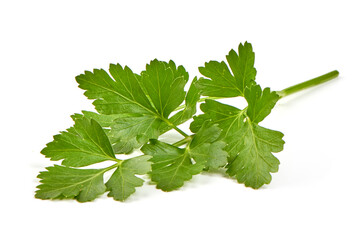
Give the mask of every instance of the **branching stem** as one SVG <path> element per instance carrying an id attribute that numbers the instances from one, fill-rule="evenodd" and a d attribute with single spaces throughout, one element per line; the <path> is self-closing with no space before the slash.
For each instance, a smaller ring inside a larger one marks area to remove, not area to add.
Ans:
<path id="1" fill-rule="evenodd" d="M 277 94 L 282 98 L 300 91 L 304 90 L 308 88 L 313 87 L 318 85 L 329 81 L 335 78 L 339 75 L 339 72 L 336 70 L 333 71 L 320 76 L 301 83 L 291 86 L 280 91 L 277 91 Z M 190 136 L 185 133 L 169 121 L 166 122 L 170 125 L 168 126 L 170 126 L 184 136 L 185 138 L 173 144 L 173 145 L 178 147 L 183 145 L 189 142 L 192 138 L 192 136 Z M 225 97 L 203 97 L 205 98 L 200 98 L 198 102 L 203 102 L 208 99 L 222 99 Z M 186 107 L 184 106 L 186 105 L 181 105 L 175 110 L 180 110 Z"/>
<path id="2" fill-rule="evenodd" d="M 162 120 L 168 124 L 168 125 L 179 133 L 186 138 L 190 136 L 184 132 L 180 129 L 174 124 L 167 119 L 166 118 L 162 118 Z"/>
<path id="3" fill-rule="evenodd" d="M 186 137 L 183 139 L 171 145 L 178 147 L 179 147 L 191 141 L 193 136 L 193 135 Z"/>

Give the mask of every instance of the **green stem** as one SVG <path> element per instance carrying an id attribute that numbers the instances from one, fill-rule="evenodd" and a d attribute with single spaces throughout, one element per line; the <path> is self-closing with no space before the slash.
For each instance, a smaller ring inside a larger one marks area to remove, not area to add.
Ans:
<path id="1" fill-rule="evenodd" d="M 179 147 L 191 141 L 193 136 L 192 135 L 187 137 L 186 137 L 183 139 L 179 141 L 174 143 L 174 144 L 171 145 L 178 147 Z"/>
<path id="2" fill-rule="evenodd" d="M 333 71 L 315 78 L 309 80 L 295 85 L 284 89 L 280 91 L 277 91 L 277 94 L 282 98 L 292 94 L 311 87 L 324 83 L 331 80 L 332 79 L 336 78 L 339 74 L 340 73 L 336 70 L 334 71 Z"/>
<path id="3" fill-rule="evenodd" d="M 116 163 L 112 165 L 111 165 L 108 167 L 103 169 L 102 173 L 106 172 L 121 165 L 123 161 L 124 160 L 118 160 L 120 161 Z"/>
<path id="4" fill-rule="evenodd" d="M 166 118 L 162 118 L 162 120 L 168 124 L 168 125 L 179 133 L 186 138 L 190 136 L 184 132 L 180 129 L 174 124 L 167 119 Z"/>
<path id="5" fill-rule="evenodd" d="M 189 136 L 189 135 L 184 132 L 176 126 L 174 124 L 172 127 L 183 136 L 185 137 L 185 138 Z"/>
<path id="6" fill-rule="evenodd" d="M 216 100 L 217 99 L 223 99 L 226 97 L 203 97 L 205 98 L 201 98 L 196 102 L 205 102 L 205 100 L 210 99 Z M 181 110 L 184 109 L 186 105 L 184 104 L 179 106 L 173 111 Z"/>

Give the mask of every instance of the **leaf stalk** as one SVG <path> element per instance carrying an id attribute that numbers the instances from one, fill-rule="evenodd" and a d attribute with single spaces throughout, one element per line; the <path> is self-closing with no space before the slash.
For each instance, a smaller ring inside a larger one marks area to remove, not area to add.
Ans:
<path id="1" fill-rule="evenodd" d="M 184 132 L 180 129 L 174 124 L 167 119 L 166 118 L 162 118 L 162 120 L 168 124 L 168 125 L 179 133 L 186 138 L 190 136 Z"/>
<path id="2" fill-rule="evenodd" d="M 339 72 L 336 70 L 333 71 L 320 76 L 301 83 L 291 86 L 280 91 L 277 91 L 277 94 L 282 98 L 300 91 L 304 90 L 308 88 L 313 87 L 318 85 L 329 81 L 335 78 L 339 75 Z"/>
<path id="3" fill-rule="evenodd" d="M 174 143 L 174 144 L 171 145 L 178 147 L 179 147 L 191 141 L 193 137 L 193 135 L 186 137 L 183 139 L 179 141 Z"/>

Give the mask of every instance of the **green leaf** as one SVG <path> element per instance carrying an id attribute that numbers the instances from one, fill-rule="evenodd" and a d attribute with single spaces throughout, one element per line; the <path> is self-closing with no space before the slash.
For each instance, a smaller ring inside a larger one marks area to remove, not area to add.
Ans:
<path id="1" fill-rule="evenodd" d="M 59 160 L 63 159 L 62 165 L 74 167 L 80 167 L 108 160 L 116 159 L 114 153 L 108 138 L 100 125 L 95 120 L 77 115 L 74 126 L 59 134 L 54 136 L 54 140 L 48 144 L 41 152 L 41 153 L 52 160 Z"/>
<path id="2" fill-rule="evenodd" d="M 138 128 L 143 125 L 138 125 L 138 120 L 142 118 L 146 122 L 148 115 L 140 116 L 134 120 L 134 114 L 110 114 L 112 115 L 99 114 L 88 111 L 82 111 L 82 115 L 78 114 L 73 115 L 73 118 L 85 116 L 96 120 L 105 130 L 114 149 L 115 153 L 130 153 L 135 148 L 139 148 L 148 141 L 147 137 L 141 138 L 144 136 L 149 136 L 146 131 L 156 131 L 155 136 L 163 134 L 171 129 L 169 125 L 161 123 L 157 129 L 149 128 L 140 134 L 133 136 L 133 132 L 139 132 Z M 200 98 L 199 90 L 195 86 L 197 79 L 195 76 L 185 97 L 185 105 L 183 110 L 179 111 L 168 120 L 175 125 L 179 125 L 192 118 L 196 111 L 196 107 L 197 103 Z M 150 117 L 151 121 L 152 117 Z"/>
<path id="3" fill-rule="evenodd" d="M 262 185 L 270 183 L 272 178 L 270 174 L 278 171 L 279 161 L 272 153 L 281 152 L 283 148 L 284 141 L 282 140 L 283 134 L 280 132 L 264 128 L 248 120 L 237 133 L 229 138 L 229 141 L 233 143 L 231 147 L 235 147 L 237 154 L 234 158 L 230 160 L 227 171 L 230 176 L 236 176 L 239 183 L 244 183 L 246 187 L 251 187 L 256 189 L 261 187 Z M 234 144 L 235 140 L 239 143 Z"/>
<path id="4" fill-rule="evenodd" d="M 227 153 L 221 149 L 225 146 L 225 143 L 217 140 L 222 131 L 215 125 L 209 126 L 211 125 L 205 123 L 203 126 L 190 142 L 185 149 L 179 148 L 172 145 L 161 142 L 157 140 L 151 140 L 149 144 L 143 146 L 141 150 L 146 154 L 154 157 L 149 161 L 153 162 L 152 166 L 151 177 L 152 181 L 156 182 L 158 188 L 164 191 L 171 191 L 180 188 L 187 181 L 191 179 L 193 175 L 199 174 L 204 168 L 209 166 L 213 167 L 217 167 L 226 163 Z"/>
<path id="5" fill-rule="evenodd" d="M 158 141 L 159 140 L 152 139 L 149 144 L 143 146 L 141 149 L 145 154 L 154 156 L 151 160 L 153 162 L 152 167 L 151 177 L 152 181 L 156 182 L 158 188 L 164 191 L 171 191 L 175 189 L 180 188 L 184 183 L 184 181 L 190 180 L 193 175 L 200 173 L 204 166 L 205 165 L 202 163 L 193 164 L 187 150 L 178 148 L 169 144 Z"/>
<path id="6" fill-rule="evenodd" d="M 113 119 L 108 115 L 100 118 L 98 114 L 84 111 L 85 116 L 80 114 L 74 114 L 72 117 L 75 122 L 74 126 L 54 137 L 54 141 L 50 143 L 43 149 L 42 153 L 54 160 L 64 159 L 62 164 L 66 166 L 56 166 L 47 168 L 47 171 L 41 172 L 38 176 L 41 180 L 36 194 L 36 198 L 49 199 L 76 198 L 79 202 L 91 201 L 101 194 L 108 190 L 110 196 L 117 200 L 123 201 L 133 193 L 135 192 L 135 187 L 142 186 L 143 180 L 134 175 L 143 175 L 150 171 L 150 162 L 147 161 L 152 156 L 141 156 L 124 160 L 120 160 L 116 158 L 109 140 L 105 132 L 108 129 L 103 129 L 94 119 L 90 119 L 91 116 L 98 118 L 105 127 L 112 123 Z M 99 169 L 80 169 L 72 167 L 80 167 L 104 161 L 111 160 L 117 162 L 107 168 Z M 103 180 L 103 174 L 108 171 L 117 168 L 105 186 Z"/>
<path id="7" fill-rule="evenodd" d="M 200 94 L 199 89 L 196 88 L 197 78 L 195 77 L 192 82 L 188 91 L 185 98 L 185 105 L 184 109 L 178 112 L 173 116 L 170 118 L 170 122 L 174 123 L 175 125 L 179 125 L 185 122 L 191 118 L 193 117 L 196 112 L 197 101 L 198 102 L 200 98 Z M 160 131 L 163 133 L 169 129 L 167 129 Z"/>
<path id="8" fill-rule="evenodd" d="M 108 195 L 109 197 L 113 197 L 116 200 L 123 201 L 129 197 L 129 196 L 135 192 L 135 188 L 143 185 L 144 180 L 135 176 L 137 174 L 142 175 L 148 173 L 151 169 L 150 162 L 147 161 L 152 157 L 144 155 L 126 160 L 124 160 L 122 164 L 118 166 L 113 174 L 106 184 L 107 189 L 110 191 Z"/>
<path id="9" fill-rule="evenodd" d="M 222 131 L 221 138 L 223 138 L 235 131 L 240 127 L 242 123 L 243 111 L 235 107 L 212 100 L 207 99 L 205 102 L 200 105 L 200 108 L 204 114 L 199 115 L 194 117 L 194 121 L 190 125 L 190 130 L 195 133 L 197 133 L 201 127 L 206 121 L 210 121 L 216 124 L 219 124 L 220 129 L 224 129 L 227 131 Z"/>
<path id="10" fill-rule="evenodd" d="M 146 71 L 143 71 L 140 76 L 133 73 L 128 67 L 122 68 L 119 64 L 115 65 L 111 64 L 109 70 L 111 74 L 112 78 L 103 70 L 96 69 L 92 72 L 87 71 L 83 74 L 76 77 L 79 87 L 85 90 L 85 95 L 90 99 L 96 99 L 93 103 L 98 112 L 102 114 L 117 116 L 113 118 L 114 123 L 110 125 L 113 133 L 109 133 L 117 153 L 129 153 L 133 149 L 138 147 L 145 143 L 150 139 L 155 139 L 165 131 L 170 130 L 173 126 L 183 122 L 188 119 L 195 108 L 187 108 L 185 112 L 174 116 L 169 120 L 170 115 L 184 100 L 186 94 L 184 90 L 184 86 L 188 80 L 188 74 L 182 66 L 176 67 L 175 63 L 171 61 L 169 63 L 153 60 L 146 67 Z M 196 93 L 192 93 L 188 98 L 195 98 Z"/>
<path id="11" fill-rule="evenodd" d="M 216 169 L 225 165 L 226 165 L 228 156 L 227 152 L 223 150 L 227 144 L 224 142 L 219 140 L 220 134 L 221 136 L 222 131 L 217 124 L 213 124 L 210 122 L 205 122 L 197 133 L 193 136 L 192 140 L 189 145 L 190 149 L 191 156 L 198 161 L 205 162 L 205 168 L 214 168 Z"/>
<path id="12" fill-rule="evenodd" d="M 257 73 L 255 67 L 254 69 L 255 54 L 250 43 L 246 42 L 244 45 L 240 43 L 238 49 L 238 54 L 232 49 L 226 57 L 235 78 L 237 85 L 243 94 L 246 88 L 251 86 L 254 82 Z"/>
<path id="13" fill-rule="evenodd" d="M 250 87 L 254 82 L 256 74 L 256 70 L 254 66 L 255 55 L 253 51 L 250 43 L 245 42 L 245 44 L 240 44 L 237 53 L 232 49 L 226 57 L 232 72 L 231 73 L 227 64 L 223 60 L 222 62 L 212 61 L 205 63 L 205 66 L 199 68 L 200 73 L 208 79 L 201 78 L 198 82 L 197 85 L 202 95 L 216 97 L 229 97 L 244 96 L 244 94 L 246 87 Z"/>
<path id="14" fill-rule="evenodd" d="M 76 198 L 80 202 L 84 202 L 93 200 L 97 197 L 105 192 L 106 188 L 103 182 L 103 173 L 107 170 L 103 169 L 77 169 L 63 166 L 55 165 L 55 166 L 46 168 L 48 171 L 41 172 L 38 176 L 40 179 L 41 185 L 38 186 L 35 197 L 42 199 L 71 198 Z"/>
<path id="15" fill-rule="evenodd" d="M 254 85 L 245 90 L 245 99 L 247 100 L 248 104 L 247 113 L 248 117 L 252 120 L 252 122 L 258 123 L 262 121 L 266 116 L 268 116 L 278 100 L 280 99 L 279 95 L 275 92 L 270 91 L 270 88 L 266 88 L 262 91 L 260 86 L 258 85 Z"/>
<path id="16" fill-rule="evenodd" d="M 101 126 L 107 130 L 108 130 L 115 119 L 119 118 L 119 115 L 121 116 L 121 114 L 114 114 L 109 115 L 94 113 L 96 112 L 86 111 L 81 111 L 81 114 L 74 114 L 71 116 L 74 121 L 79 118 L 83 118 L 84 116 L 89 119 L 93 119 L 98 122 Z M 108 136 L 109 138 L 109 135 Z"/>
<path id="17" fill-rule="evenodd" d="M 104 129 L 109 139 L 114 151 L 116 154 L 121 153 L 125 153 L 127 154 L 132 152 L 134 148 L 140 148 L 144 143 L 139 142 L 136 136 L 131 135 L 126 135 L 126 131 L 131 131 L 131 129 L 127 129 L 125 128 L 121 131 L 121 119 L 126 118 L 126 115 L 122 114 L 112 114 L 110 115 L 100 114 L 88 111 L 82 111 L 82 115 L 80 114 L 76 114 L 71 117 L 76 118 L 78 116 L 82 117 L 84 114 L 85 117 L 93 119 L 97 121 Z M 114 127 L 119 120 L 120 126 Z M 122 125 L 125 126 L 128 121 L 125 120 Z M 163 126 L 161 127 L 167 127 L 167 125 Z"/>
<path id="18" fill-rule="evenodd" d="M 150 62 L 152 63 L 146 65 L 146 71 L 143 71 L 141 75 L 141 82 L 144 87 L 149 98 L 157 111 L 157 115 L 167 118 L 170 114 L 173 111 L 182 103 L 185 97 L 186 93 L 184 90 L 184 87 L 187 81 L 182 75 L 178 76 L 173 72 L 174 68 L 168 67 L 166 63 L 154 60 Z"/>
<path id="19" fill-rule="evenodd" d="M 279 132 L 261 127 L 257 123 L 270 113 L 274 101 L 278 99 L 278 96 L 271 93 L 266 89 L 259 94 L 259 87 L 252 87 L 247 94 L 249 105 L 246 109 L 241 110 L 234 107 L 211 100 L 207 100 L 201 106 L 201 110 L 205 113 L 195 118 L 190 127 L 193 132 L 198 132 L 201 125 L 206 121 L 218 124 L 222 131 L 220 138 L 228 144 L 225 148 L 229 155 L 228 160 L 227 171 L 230 176 L 236 176 L 239 183 L 245 183 L 245 185 L 254 188 L 258 188 L 265 184 L 270 183 L 271 179 L 270 173 L 277 172 L 279 163 L 278 159 L 274 157 L 272 153 L 280 152 L 283 148 L 284 141 L 282 140 L 283 134 Z M 265 99 L 271 101 L 266 105 Z M 256 95 L 258 98 L 251 98 Z M 274 96 L 270 100 L 269 96 Z M 250 116 L 246 115 L 249 111 Z"/>
<path id="20" fill-rule="evenodd" d="M 74 198 L 81 202 L 90 201 L 107 191 L 109 191 L 108 197 L 112 197 L 116 200 L 123 201 L 135 192 L 135 188 L 142 186 L 144 180 L 143 180 L 135 175 L 143 175 L 151 171 L 150 162 L 147 161 L 152 157 L 143 155 L 125 160 L 118 160 L 118 162 L 106 168 L 98 169 L 84 169 L 72 168 L 64 166 L 54 165 L 56 166 L 45 168 L 48 170 L 41 172 L 38 176 L 41 183 L 38 187 L 35 197 L 42 199 L 51 199 Z M 102 177 L 104 173 L 115 168 L 117 168 L 105 185 Z"/>
<path id="21" fill-rule="evenodd" d="M 200 90 L 201 94 L 205 96 L 220 97 L 234 97 L 243 95 L 242 91 L 237 84 L 235 78 L 231 73 L 228 67 L 224 61 L 220 62 L 214 61 L 206 62 L 204 67 L 199 67 L 199 72 L 207 78 L 200 78 L 196 86 Z"/>

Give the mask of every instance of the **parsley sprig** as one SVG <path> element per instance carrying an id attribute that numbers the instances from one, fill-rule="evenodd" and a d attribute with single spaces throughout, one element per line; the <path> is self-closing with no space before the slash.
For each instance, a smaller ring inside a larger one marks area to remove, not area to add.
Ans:
<path id="1" fill-rule="evenodd" d="M 177 66 L 173 61 L 165 62 L 156 59 L 147 64 L 145 70 L 139 74 L 134 73 L 129 67 L 118 64 L 110 64 L 109 73 L 102 69 L 94 69 L 76 77 L 77 82 L 87 98 L 92 100 L 97 112 L 84 111 L 80 114 L 73 114 L 74 125 L 65 131 L 61 132 L 40 152 L 55 162 L 61 160 L 60 164 L 48 167 L 37 176 L 41 181 L 35 196 L 41 199 L 75 199 L 81 202 L 91 201 L 106 192 L 116 200 L 123 201 L 135 192 L 135 188 L 142 186 L 144 181 L 139 175 L 149 175 L 158 188 L 164 191 L 171 191 L 181 187 L 195 175 L 203 171 L 224 168 L 227 174 L 246 186 L 256 189 L 271 182 L 271 173 L 277 172 L 280 162 L 273 154 L 282 151 L 284 143 L 282 133 L 259 125 L 270 113 L 279 99 L 330 80 L 338 76 L 339 72 L 335 71 L 279 91 L 272 91 L 268 88 L 262 88 L 255 80 L 257 71 L 254 66 L 255 56 L 251 43 L 239 44 L 238 52 L 232 49 L 226 57 L 227 62 L 210 61 L 198 69 L 203 77 L 191 80 L 189 89 L 185 92 L 185 86 L 189 80 L 189 75 L 183 66 Z M 244 97 L 249 106 L 241 109 L 215 100 L 230 97 Z M 172 129 L 184 136 L 182 140 L 172 144 L 158 140 L 160 136 Z M 191 135 L 186 134 L 179 125 L 193 118 L 190 125 Z M 132 152 L 139 148 L 145 155 L 126 159 L 126 155 Z M 88 166 L 105 161 L 110 162 L 107 168 L 88 168 Z M 104 182 L 104 173 L 112 171 L 110 178 Z M 197 105 L 200 101 L 201 114 L 195 115 Z"/>

